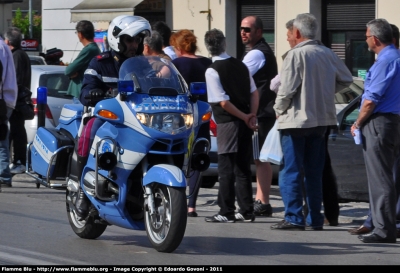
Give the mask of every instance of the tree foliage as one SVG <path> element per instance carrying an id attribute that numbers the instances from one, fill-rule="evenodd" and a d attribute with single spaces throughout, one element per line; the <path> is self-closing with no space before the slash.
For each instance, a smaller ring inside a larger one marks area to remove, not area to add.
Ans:
<path id="1" fill-rule="evenodd" d="M 24 35 L 25 38 L 30 38 L 29 33 L 29 13 L 27 13 L 24 17 L 20 9 L 19 7 L 16 11 L 14 18 L 12 20 L 12 25 L 19 28 Z M 39 43 L 41 43 L 41 33 L 42 17 L 33 13 L 32 16 L 32 38 L 38 40 Z"/>

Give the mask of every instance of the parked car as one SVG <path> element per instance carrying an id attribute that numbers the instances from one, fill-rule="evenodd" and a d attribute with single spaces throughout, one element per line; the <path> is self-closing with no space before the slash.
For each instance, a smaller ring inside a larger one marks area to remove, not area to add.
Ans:
<path id="1" fill-rule="evenodd" d="M 31 65 L 47 65 L 47 64 L 44 58 L 40 56 L 32 55 L 28 55 L 31 63 Z"/>
<path id="2" fill-rule="evenodd" d="M 364 81 L 360 78 L 354 78 L 354 83 L 348 88 L 346 88 L 337 93 L 335 97 L 337 109 L 337 129 L 331 131 L 328 146 L 332 164 L 337 180 L 339 199 L 343 202 L 350 201 L 369 202 L 368 191 L 368 185 L 363 153 L 362 145 L 356 145 L 350 131 L 351 127 L 354 123 L 359 113 L 359 107 L 364 87 Z"/>
<path id="3" fill-rule="evenodd" d="M 341 202 L 352 201 L 368 202 L 368 188 L 366 174 L 362 149 L 362 145 L 355 145 L 354 138 L 351 136 L 350 129 L 358 115 L 359 105 L 364 86 L 363 79 L 354 77 L 352 85 L 340 91 L 335 95 L 335 102 L 337 117 L 337 129 L 332 129 L 329 139 L 328 147 L 334 171 L 337 178 L 338 192 Z M 210 128 L 211 140 L 211 148 L 209 154 L 211 163 L 208 169 L 202 173 L 202 188 L 212 188 L 218 180 L 218 169 L 216 133 L 217 126 L 213 120 L 211 120 Z M 278 178 L 279 166 L 272 164 L 274 182 Z M 252 163 L 252 173 L 255 177 L 255 165 Z"/>
<path id="4" fill-rule="evenodd" d="M 53 65 L 32 65 L 32 73 L 31 84 L 32 100 L 35 106 L 35 116 L 33 120 L 26 120 L 25 123 L 26 132 L 27 132 L 28 143 L 32 141 L 36 133 L 38 120 L 37 117 L 37 109 L 36 104 L 37 100 L 37 91 L 38 87 L 47 87 L 47 101 L 45 127 L 54 128 L 58 125 L 58 121 L 64 104 L 73 103 L 72 96 L 66 95 L 70 80 L 65 74 L 65 66 Z"/>

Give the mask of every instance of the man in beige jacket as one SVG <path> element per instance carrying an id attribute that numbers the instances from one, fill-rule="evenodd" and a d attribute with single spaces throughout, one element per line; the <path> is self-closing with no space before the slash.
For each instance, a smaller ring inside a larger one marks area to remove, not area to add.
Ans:
<path id="1" fill-rule="evenodd" d="M 307 229 L 316 230 L 322 230 L 325 216 L 321 213 L 322 195 L 322 172 L 324 165 L 325 152 L 324 143 L 324 136 L 328 126 L 336 124 L 336 114 L 334 102 L 334 94 L 338 91 L 352 83 L 352 75 L 344 63 L 333 51 L 314 40 L 318 27 L 316 18 L 311 14 L 299 14 L 296 18 L 293 25 L 293 33 L 297 44 L 288 53 L 284 60 L 280 75 L 281 83 L 274 106 L 281 132 L 281 141 L 284 158 L 284 162 L 279 175 L 279 184 L 282 197 L 285 207 L 285 216 L 283 221 L 270 227 L 271 229 L 286 230 L 304 230 L 307 224 Z M 305 222 L 302 210 L 303 201 L 302 192 L 302 179 L 301 170 L 304 170 L 304 180 L 306 195 L 309 212 Z"/>

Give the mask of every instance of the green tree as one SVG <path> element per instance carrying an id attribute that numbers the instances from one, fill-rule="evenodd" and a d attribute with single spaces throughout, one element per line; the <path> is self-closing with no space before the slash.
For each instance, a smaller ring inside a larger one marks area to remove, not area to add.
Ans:
<path id="1" fill-rule="evenodd" d="M 12 20 L 12 25 L 19 28 L 24 35 L 25 38 L 29 38 L 29 13 L 24 16 L 23 16 L 21 11 L 19 7 L 16 11 L 14 18 Z M 38 40 L 39 43 L 41 43 L 41 29 L 42 20 L 41 16 L 33 14 L 32 23 L 32 38 Z"/>

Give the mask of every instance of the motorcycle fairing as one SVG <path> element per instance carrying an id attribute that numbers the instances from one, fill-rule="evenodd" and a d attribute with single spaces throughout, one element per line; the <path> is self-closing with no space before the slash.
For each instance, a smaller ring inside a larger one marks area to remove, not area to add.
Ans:
<path id="1" fill-rule="evenodd" d="M 186 179 L 184 174 L 182 170 L 175 166 L 167 164 L 159 164 L 155 165 L 149 169 L 143 179 L 143 185 L 145 186 L 155 182 L 169 186 L 174 187 L 186 187 Z"/>
<path id="2" fill-rule="evenodd" d="M 81 104 L 65 104 L 62 110 L 59 120 L 59 124 L 57 127 L 57 129 L 63 128 L 69 132 L 70 132 L 73 137 L 76 137 L 77 133 L 78 133 L 81 122 L 81 121 L 83 114 L 83 105 Z"/>
<path id="3" fill-rule="evenodd" d="M 97 117 L 110 122 L 115 123 L 124 123 L 125 115 L 120 103 L 116 98 L 111 98 L 113 99 L 109 99 L 103 100 L 97 103 L 94 110 L 93 114 Z M 109 119 L 99 115 L 99 112 L 105 109 L 111 111 L 116 115 L 117 119 Z"/>

